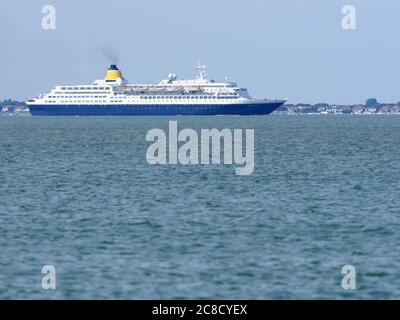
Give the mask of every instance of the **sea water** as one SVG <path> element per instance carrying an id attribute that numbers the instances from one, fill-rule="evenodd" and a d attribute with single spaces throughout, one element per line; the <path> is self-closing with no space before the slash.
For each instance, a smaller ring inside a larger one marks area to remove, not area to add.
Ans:
<path id="1" fill-rule="evenodd" d="M 312 115 L 308 116 L 228 117 L 64 117 L 0 117 L 0 299 L 314 299 L 400 299 L 400 116 Z M 254 129 L 255 145 L 254 172 L 248 176 L 236 176 L 232 165 L 150 165 L 146 160 L 146 133 L 153 128 L 168 129 L 168 120 L 175 120 L 181 128 L 206 129 Z M 43 290 L 41 269 L 46 265 L 54 266 L 56 273 L 56 290 Z M 356 290 L 344 290 L 341 283 L 344 276 L 341 271 L 344 265 L 354 266 L 356 273 Z"/>

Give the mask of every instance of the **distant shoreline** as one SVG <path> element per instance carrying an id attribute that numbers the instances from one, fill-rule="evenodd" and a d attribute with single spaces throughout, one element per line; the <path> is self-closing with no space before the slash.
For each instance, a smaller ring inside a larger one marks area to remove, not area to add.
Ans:
<path id="1" fill-rule="evenodd" d="M 400 103 L 380 103 L 375 99 L 369 99 L 366 104 L 344 105 L 329 104 L 325 103 L 315 104 L 314 105 L 301 103 L 302 104 L 286 104 L 282 106 L 275 111 L 276 114 L 280 113 L 281 114 L 400 114 Z"/>

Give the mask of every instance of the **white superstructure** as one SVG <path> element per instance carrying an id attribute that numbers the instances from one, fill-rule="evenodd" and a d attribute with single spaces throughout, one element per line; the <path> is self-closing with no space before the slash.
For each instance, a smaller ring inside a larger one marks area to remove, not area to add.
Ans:
<path id="1" fill-rule="evenodd" d="M 111 66 L 106 77 L 102 80 L 97 80 L 91 85 L 57 86 L 48 93 L 44 93 L 37 98 L 29 100 L 27 104 L 82 105 L 88 105 L 143 104 L 174 104 L 217 104 L 248 103 L 252 100 L 246 88 L 238 87 L 236 83 L 227 81 L 223 82 L 217 82 L 207 79 L 204 65 L 199 64 L 196 68 L 198 73 L 197 78 L 192 80 L 178 80 L 176 74 L 170 74 L 167 79 L 157 84 L 129 84 L 122 76 L 122 74 L 115 65 Z"/>

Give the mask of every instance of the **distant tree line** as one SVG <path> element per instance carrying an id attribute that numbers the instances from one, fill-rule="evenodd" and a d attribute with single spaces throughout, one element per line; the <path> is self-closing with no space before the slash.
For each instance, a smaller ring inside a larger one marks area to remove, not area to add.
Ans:
<path id="1" fill-rule="evenodd" d="M 379 108 L 381 105 L 376 98 L 371 98 L 367 100 L 365 104 L 368 107 L 375 108 Z"/>
<path id="2" fill-rule="evenodd" d="M 18 106 L 25 105 L 25 102 L 23 102 L 11 99 L 0 100 L 0 106 Z"/>
<path id="3" fill-rule="evenodd" d="M 386 104 L 383 103 L 381 103 L 375 98 L 371 98 L 366 101 L 365 106 L 373 108 L 378 108 Z M 400 101 L 396 103 L 396 104 L 400 106 Z"/>

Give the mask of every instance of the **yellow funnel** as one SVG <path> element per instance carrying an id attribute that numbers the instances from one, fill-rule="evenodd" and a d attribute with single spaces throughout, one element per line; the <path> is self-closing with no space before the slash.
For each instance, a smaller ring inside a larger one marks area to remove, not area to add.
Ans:
<path id="1" fill-rule="evenodd" d="M 115 80 L 120 78 L 121 80 L 123 77 L 121 71 L 118 69 L 116 65 L 111 65 L 104 79 L 105 80 Z"/>

